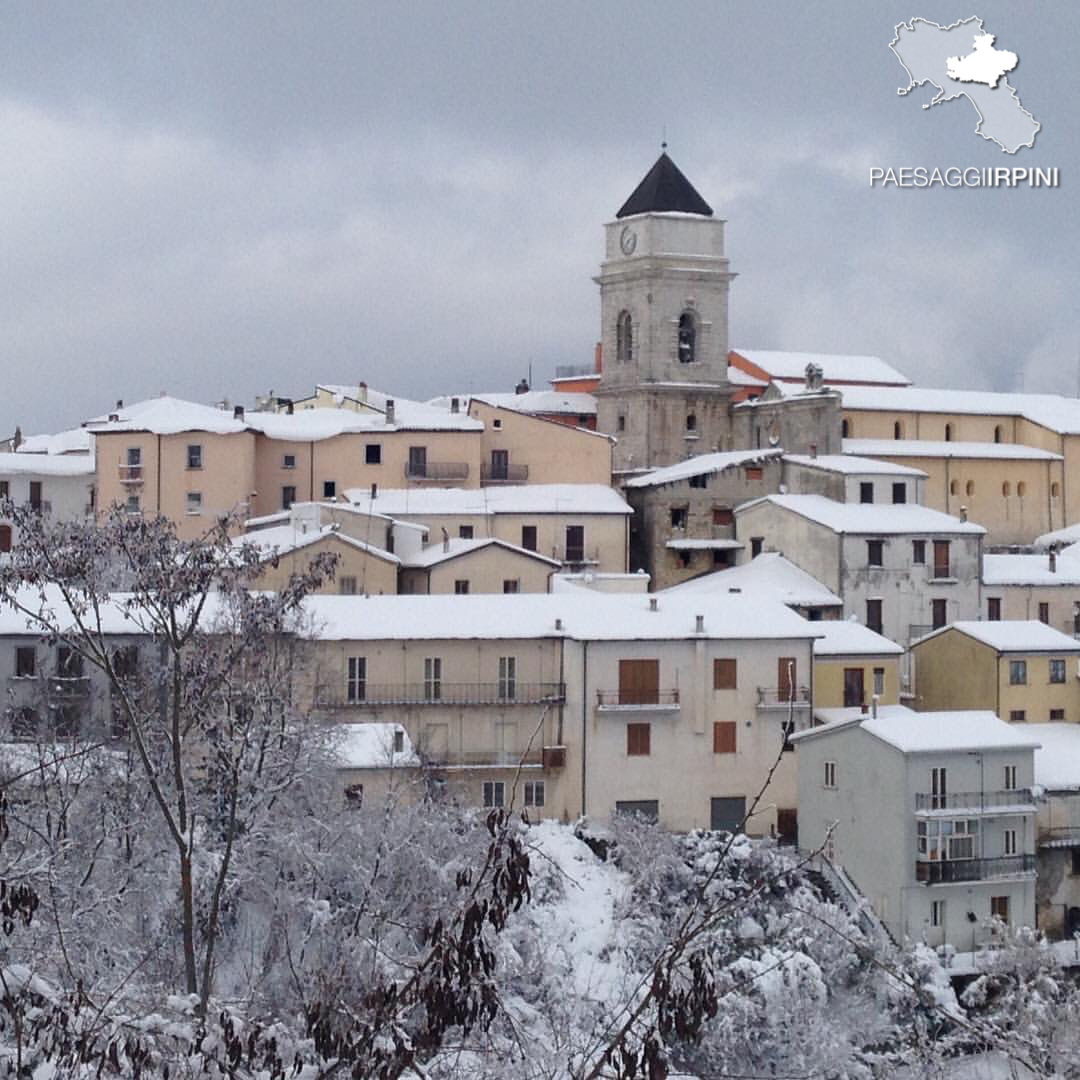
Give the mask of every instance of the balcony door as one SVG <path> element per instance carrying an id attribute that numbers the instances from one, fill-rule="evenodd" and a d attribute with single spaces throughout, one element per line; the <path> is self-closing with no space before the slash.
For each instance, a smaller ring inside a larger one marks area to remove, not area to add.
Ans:
<path id="1" fill-rule="evenodd" d="M 782 702 L 789 702 L 797 699 L 797 660 L 793 657 L 780 657 L 778 661 L 778 677 L 777 681 L 778 693 L 778 700 Z"/>
<path id="2" fill-rule="evenodd" d="M 509 464 L 509 452 L 505 450 L 491 450 L 490 475 L 490 479 L 495 480 L 504 480 L 508 479 Z"/>
<path id="3" fill-rule="evenodd" d="M 427 459 L 426 446 L 410 446 L 408 453 L 408 467 L 409 475 L 415 477 L 425 477 L 427 473 Z"/>
<path id="4" fill-rule="evenodd" d="M 655 659 L 619 660 L 619 705 L 634 705 L 655 704 L 659 703 L 659 661 Z"/>
<path id="5" fill-rule="evenodd" d="M 853 707 L 860 706 L 865 702 L 864 689 L 864 670 L 860 668 L 844 668 L 844 696 L 843 703 L 845 707 Z"/>
<path id="6" fill-rule="evenodd" d="M 568 525 L 565 532 L 565 561 L 571 563 L 584 561 L 584 525 Z"/>

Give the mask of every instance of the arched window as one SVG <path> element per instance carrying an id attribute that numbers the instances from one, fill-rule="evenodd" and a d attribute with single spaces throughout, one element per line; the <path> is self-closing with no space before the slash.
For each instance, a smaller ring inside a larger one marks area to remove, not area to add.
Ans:
<path id="1" fill-rule="evenodd" d="M 1011 483 L 1008 481 L 1004 481 L 1002 484 L 1002 495 L 1005 497 L 1009 497 L 1011 494 Z"/>
<path id="2" fill-rule="evenodd" d="M 616 331 L 616 357 L 618 363 L 631 363 L 633 356 L 632 321 L 630 313 L 624 310 L 618 315 Z"/>
<path id="3" fill-rule="evenodd" d="M 1003 430 L 1001 425 L 996 425 L 994 429 L 994 443 L 1001 443 L 1003 440 Z"/>
<path id="4" fill-rule="evenodd" d="M 849 419 L 842 419 L 841 432 L 842 438 L 847 438 L 851 437 L 851 425 Z"/>
<path id="5" fill-rule="evenodd" d="M 1026 483 L 1022 481 L 1017 483 L 1017 496 L 1023 497 L 1026 493 Z"/>
<path id="6" fill-rule="evenodd" d="M 953 425 L 950 423 L 946 423 L 945 428 L 944 437 L 945 441 L 952 441 L 953 435 Z"/>
<path id="7" fill-rule="evenodd" d="M 690 311 L 684 311 L 679 320 L 678 335 L 678 357 L 680 363 L 688 364 L 696 361 L 696 328 L 694 316 Z"/>
<path id="8" fill-rule="evenodd" d="M 974 481 L 968 480 L 966 484 L 966 494 L 970 496 L 974 494 L 975 488 Z"/>
<path id="9" fill-rule="evenodd" d="M 950 495 L 957 495 L 959 492 L 959 482 L 954 479 L 950 481 Z"/>
<path id="10" fill-rule="evenodd" d="M 904 437 L 904 431 L 902 422 L 898 420 L 894 422 L 894 440 L 902 440 Z"/>

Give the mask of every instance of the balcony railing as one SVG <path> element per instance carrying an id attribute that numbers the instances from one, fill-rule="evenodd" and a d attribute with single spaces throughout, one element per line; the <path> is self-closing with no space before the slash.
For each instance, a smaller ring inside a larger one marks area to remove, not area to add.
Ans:
<path id="1" fill-rule="evenodd" d="M 567 567 L 579 567 L 594 566 L 599 564 L 599 549 L 595 548 L 587 550 L 582 547 L 568 547 L 561 551 L 554 549 L 552 553 L 552 557 L 559 560 Z"/>
<path id="2" fill-rule="evenodd" d="M 469 474 L 469 464 L 462 462 L 433 462 L 429 461 L 424 463 L 416 462 L 407 462 L 404 467 L 406 479 L 437 482 L 448 481 L 458 481 L 467 479 Z"/>
<path id="3" fill-rule="evenodd" d="M 503 466 L 481 465 L 481 483 L 486 484 L 502 483 L 519 484 L 527 482 L 529 473 L 529 465 L 515 464 L 510 464 Z"/>
<path id="4" fill-rule="evenodd" d="M 1080 825 L 1053 827 L 1039 830 L 1038 841 L 1040 847 L 1056 847 L 1060 848 L 1073 847 L 1080 847 Z"/>
<path id="5" fill-rule="evenodd" d="M 1036 861 L 1033 854 L 985 859 L 945 860 L 937 861 L 915 861 L 916 881 L 926 884 L 951 883 L 988 880 L 1034 873 Z"/>
<path id="6" fill-rule="evenodd" d="M 52 505 L 50 500 L 39 500 L 35 502 L 28 501 L 26 505 L 30 510 L 36 513 L 47 516 L 51 514 L 52 510 Z"/>
<path id="7" fill-rule="evenodd" d="M 27 695 L 33 695 L 40 699 L 52 701 L 73 701 L 85 699 L 90 696 L 90 679 L 86 677 L 33 676 L 8 676 L 9 693 L 19 694 L 24 702 Z"/>
<path id="8" fill-rule="evenodd" d="M 636 690 L 597 690 L 597 708 L 608 710 L 623 709 L 640 710 L 670 710 L 679 708 L 679 689 L 661 690 Z"/>
<path id="9" fill-rule="evenodd" d="M 118 465 L 118 475 L 120 483 L 125 484 L 141 484 L 143 481 L 143 465 L 131 465 L 122 463 Z"/>
<path id="10" fill-rule="evenodd" d="M 528 750 L 514 750 L 501 748 L 497 749 L 439 751 L 438 753 L 421 753 L 425 763 L 434 768 L 445 769 L 479 767 L 515 768 L 520 765 L 535 767 L 544 765 L 544 751 L 540 748 L 532 748 Z"/>
<path id="11" fill-rule="evenodd" d="M 558 682 L 531 683 L 499 681 L 487 683 L 451 683 L 443 681 L 391 684 L 366 683 L 349 691 L 348 687 L 323 685 L 316 690 L 316 705 L 328 708 L 369 708 L 399 705 L 419 706 L 462 705 L 471 706 L 561 704 L 565 701 L 565 684 Z"/>
<path id="12" fill-rule="evenodd" d="M 803 686 L 790 688 L 773 688 L 757 687 L 757 707 L 761 709 L 808 709 L 811 704 L 811 695 L 809 687 Z"/>
<path id="13" fill-rule="evenodd" d="M 980 792 L 964 792 L 943 794 L 923 793 L 915 793 L 915 811 L 962 809 L 966 811 L 974 811 L 1033 804 L 1033 795 L 1031 789 L 1023 788 L 1010 790 L 991 790 Z"/>

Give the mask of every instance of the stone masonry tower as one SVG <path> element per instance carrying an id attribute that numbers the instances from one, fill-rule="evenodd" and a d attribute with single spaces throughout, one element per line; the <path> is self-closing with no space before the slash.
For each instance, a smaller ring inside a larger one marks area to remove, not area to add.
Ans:
<path id="1" fill-rule="evenodd" d="M 606 228 L 606 252 L 597 281 L 601 292 L 603 374 L 597 390 L 599 430 L 616 436 L 615 470 L 624 473 L 675 463 L 688 456 L 731 448 L 730 389 L 727 379 L 728 327 L 728 292 L 734 276 L 724 253 L 724 224 L 664 151 Z"/>

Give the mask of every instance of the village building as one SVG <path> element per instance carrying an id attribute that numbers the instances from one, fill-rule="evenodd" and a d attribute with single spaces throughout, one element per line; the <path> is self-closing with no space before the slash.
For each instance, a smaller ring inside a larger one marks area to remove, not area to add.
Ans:
<path id="1" fill-rule="evenodd" d="M 782 483 L 787 494 L 817 494 L 836 501 L 866 504 L 923 504 L 926 475 L 922 470 L 869 457 L 844 454 L 813 455 L 785 454 L 783 458 Z"/>
<path id="2" fill-rule="evenodd" d="M 918 709 L 928 711 L 963 708 L 988 709 L 1012 723 L 1054 721 L 1080 723 L 1080 641 L 1036 620 L 1014 620 L 1006 621 L 958 621 L 911 644 L 914 669 L 915 702 Z"/>
<path id="3" fill-rule="evenodd" d="M 900 704 L 902 647 L 856 621 L 848 620 L 831 620 L 819 623 L 816 628 L 822 636 L 815 639 L 813 648 L 814 670 L 814 708 L 851 707 L 869 708 L 876 702 L 879 706 Z"/>
<path id="4" fill-rule="evenodd" d="M 983 617 L 988 620 L 1037 620 L 1071 636 L 1080 636 L 1080 553 L 1067 548 L 1059 552 L 1055 550 L 1041 553 L 1003 553 L 985 554 L 983 558 Z"/>
<path id="5" fill-rule="evenodd" d="M 551 577 L 563 567 L 560 561 L 492 537 L 467 539 L 454 537 L 426 547 L 402 560 L 399 589 L 401 594 L 542 593 L 551 591 Z"/>
<path id="6" fill-rule="evenodd" d="M 736 348 L 729 353 L 729 364 L 736 370 L 764 384 L 775 383 L 785 387 L 798 387 L 803 384 L 808 366 L 819 369 L 824 383 L 841 388 L 848 386 L 881 386 L 902 387 L 910 385 L 910 378 L 876 356 L 829 354 Z"/>
<path id="7" fill-rule="evenodd" d="M 93 455 L 78 453 L 49 453 L 0 452 L 0 554 L 9 552 L 18 540 L 17 531 L 10 518 L 4 515 L 3 503 L 8 500 L 16 506 L 25 506 L 56 521 L 78 521 L 93 517 L 95 496 L 95 466 Z"/>
<path id="8" fill-rule="evenodd" d="M 913 942 L 971 950 L 995 937 L 995 924 L 1035 927 L 1036 808 L 1032 792 L 1037 731 L 1006 724 L 989 711 L 914 712 L 899 704 L 864 712 L 860 709 L 815 709 L 820 725 L 792 735 L 797 760 L 800 849 L 809 853 L 820 851 L 852 880 L 898 943 Z"/>

